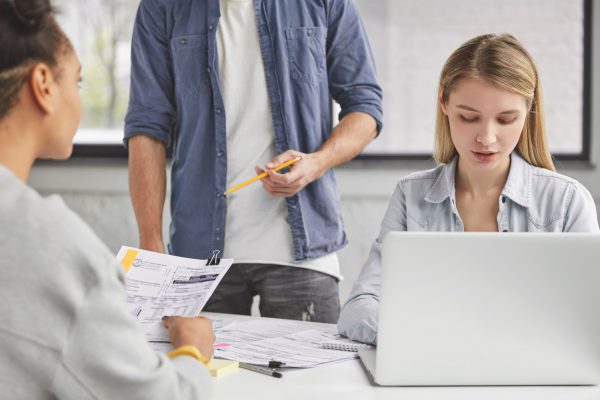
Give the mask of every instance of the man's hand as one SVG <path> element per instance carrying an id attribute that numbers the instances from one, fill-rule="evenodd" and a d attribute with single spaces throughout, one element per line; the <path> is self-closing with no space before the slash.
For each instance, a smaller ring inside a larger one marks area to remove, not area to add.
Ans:
<path id="1" fill-rule="evenodd" d="M 284 152 L 265 165 L 269 173 L 268 177 L 261 180 L 264 188 L 271 196 L 288 197 L 295 195 L 309 184 L 319 178 L 328 170 L 349 161 L 359 154 L 364 148 L 377 134 L 375 119 L 368 114 L 360 112 L 353 112 L 346 115 L 333 130 L 331 135 L 318 151 L 307 154 L 292 150 Z M 290 167 L 290 172 L 283 175 L 272 170 L 286 161 L 297 157 L 303 158 Z M 256 174 L 265 172 L 262 168 L 256 167 Z"/>
<path id="2" fill-rule="evenodd" d="M 196 347 L 202 355 L 209 359 L 213 357 L 213 345 L 215 341 L 215 337 L 212 331 L 212 321 L 203 317 L 192 318 L 172 316 L 163 318 L 163 325 L 167 328 L 170 340 L 174 347 L 177 348 L 186 345 L 192 345 Z"/>
<path id="3" fill-rule="evenodd" d="M 261 180 L 264 189 L 271 195 L 277 197 L 290 197 L 296 194 L 309 184 L 323 175 L 326 171 L 325 165 L 319 152 L 307 154 L 293 150 L 289 150 L 276 157 L 265 165 L 269 176 Z M 273 169 L 287 161 L 300 156 L 301 159 L 292 165 L 288 173 L 283 173 L 274 172 Z M 262 169 L 256 166 L 256 173 L 259 174 L 266 172 Z"/>

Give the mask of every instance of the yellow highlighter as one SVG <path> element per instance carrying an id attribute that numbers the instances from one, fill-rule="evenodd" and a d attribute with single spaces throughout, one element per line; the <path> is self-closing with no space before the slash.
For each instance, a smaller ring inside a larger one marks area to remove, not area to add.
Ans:
<path id="1" fill-rule="evenodd" d="M 263 179 L 268 176 L 268 171 L 258 175 L 246 181 L 227 190 L 223 195 L 228 195 L 250 184 L 259 180 Z M 276 172 L 280 170 L 290 166 L 301 159 L 301 157 L 297 157 L 287 161 L 272 170 Z"/>

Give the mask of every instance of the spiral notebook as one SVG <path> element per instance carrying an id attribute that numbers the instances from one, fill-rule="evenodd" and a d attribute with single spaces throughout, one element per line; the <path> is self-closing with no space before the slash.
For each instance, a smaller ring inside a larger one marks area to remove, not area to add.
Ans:
<path id="1" fill-rule="evenodd" d="M 335 340 L 330 340 L 322 342 L 322 347 L 326 349 L 339 350 L 345 351 L 358 352 L 359 349 L 363 348 L 367 348 L 371 347 L 370 345 L 360 342 L 355 341 L 341 336 L 337 334 Z"/>

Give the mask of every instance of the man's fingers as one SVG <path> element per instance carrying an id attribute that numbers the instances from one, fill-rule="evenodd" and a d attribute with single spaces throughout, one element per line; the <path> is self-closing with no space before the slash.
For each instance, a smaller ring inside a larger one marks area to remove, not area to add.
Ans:
<path id="1" fill-rule="evenodd" d="M 287 197 L 296 193 L 293 190 L 288 187 L 284 187 L 276 185 L 274 185 L 272 181 L 266 180 L 269 178 L 266 178 L 262 180 L 263 188 L 272 196 L 285 196 Z"/>
<path id="2" fill-rule="evenodd" d="M 270 161 L 271 162 L 266 163 L 265 167 L 268 169 L 273 169 L 282 164 L 290 159 L 296 158 L 296 157 L 300 156 L 300 153 L 294 150 L 288 150 L 283 153 L 277 156 Z"/>
<path id="3" fill-rule="evenodd" d="M 275 191 L 273 192 L 269 192 L 270 195 L 274 197 L 290 197 L 294 195 L 295 193 L 296 192 L 280 191 Z"/>
<path id="4" fill-rule="evenodd" d="M 306 180 L 304 175 L 300 175 L 297 179 L 291 182 L 282 182 L 284 183 L 277 182 L 270 176 L 262 180 L 263 187 L 270 194 L 274 196 L 282 196 L 289 197 L 296 194 L 306 186 Z"/>
<path id="5" fill-rule="evenodd" d="M 293 169 L 287 173 L 283 174 L 276 172 L 269 171 L 269 178 L 277 184 L 284 185 L 288 186 L 292 184 L 303 177 L 304 175 L 303 171 L 299 168 L 295 168 L 297 169 Z"/>

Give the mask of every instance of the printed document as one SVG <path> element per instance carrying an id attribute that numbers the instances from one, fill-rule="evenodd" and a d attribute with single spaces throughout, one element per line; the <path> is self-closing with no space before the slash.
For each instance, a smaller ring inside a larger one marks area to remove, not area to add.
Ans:
<path id="1" fill-rule="evenodd" d="M 239 322 L 216 331 L 215 357 L 229 359 L 251 364 L 267 366 L 270 361 L 278 361 L 284 363 L 286 367 L 294 367 L 305 368 L 352 359 L 356 358 L 356 353 L 338 350 L 324 349 L 321 344 L 336 338 L 337 330 L 335 325 L 315 324 L 299 321 L 281 320 L 264 318 L 262 319 Z"/>
<path id="2" fill-rule="evenodd" d="M 130 311 L 140 322 L 146 338 L 157 350 L 163 350 L 170 347 L 167 332 L 162 323 L 162 316 L 181 316 L 194 317 L 198 315 L 233 262 L 233 259 L 220 259 L 217 265 L 207 265 L 207 260 L 190 259 L 123 246 L 116 257 L 126 272 L 126 287 L 127 303 Z"/>

